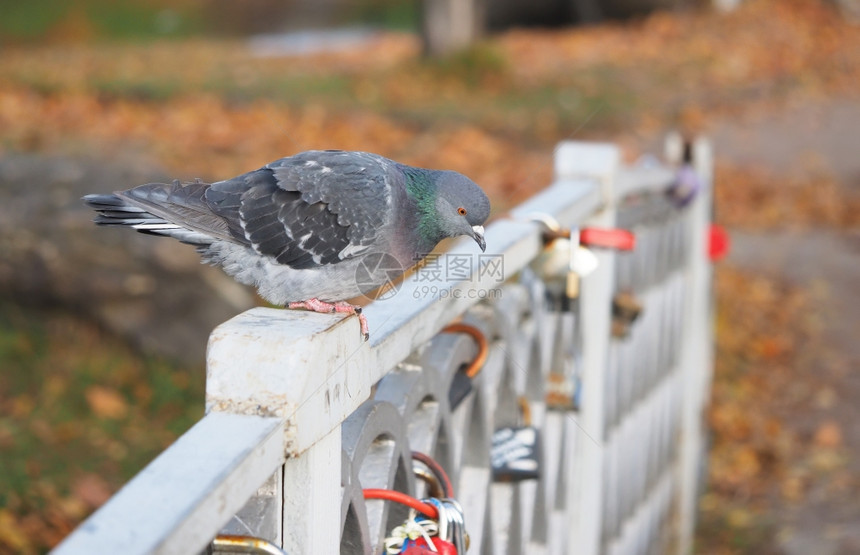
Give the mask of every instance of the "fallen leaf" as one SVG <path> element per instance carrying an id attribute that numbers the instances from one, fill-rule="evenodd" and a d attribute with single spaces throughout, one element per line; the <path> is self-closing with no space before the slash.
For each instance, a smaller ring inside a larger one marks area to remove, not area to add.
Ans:
<path id="1" fill-rule="evenodd" d="M 29 541 L 26 535 L 22 532 L 16 517 L 9 511 L 5 509 L 0 509 L 0 547 L 5 545 L 11 548 L 13 552 L 18 552 L 29 551 L 32 549 Z"/>
<path id="2" fill-rule="evenodd" d="M 842 433 L 839 425 L 836 421 L 829 420 L 820 425 L 814 435 L 814 441 L 817 446 L 828 448 L 834 448 L 839 447 L 842 443 Z"/>
<path id="3" fill-rule="evenodd" d="M 93 413 L 102 418 L 117 419 L 124 417 L 127 413 L 128 409 L 128 404 L 125 398 L 116 391 L 105 387 L 96 385 L 88 388 L 85 393 L 86 399 Z"/>
<path id="4" fill-rule="evenodd" d="M 112 494 L 111 488 L 103 478 L 96 474 L 88 473 L 83 474 L 76 478 L 72 485 L 72 490 L 75 496 L 91 508 L 95 508 L 100 506 L 109 499 Z"/>
<path id="5" fill-rule="evenodd" d="M 780 487 L 783 498 L 794 503 L 802 501 L 805 491 L 805 485 L 803 479 L 799 476 L 792 476 L 783 481 Z"/>
<path id="6" fill-rule="evenodd" d="M 744 528 L 750 525 L 752 519 L 752 515 L 749 510 L 742 508 L 735 508 L 728 513 L 728 521 L 731 526 L 737 528 Z"/>

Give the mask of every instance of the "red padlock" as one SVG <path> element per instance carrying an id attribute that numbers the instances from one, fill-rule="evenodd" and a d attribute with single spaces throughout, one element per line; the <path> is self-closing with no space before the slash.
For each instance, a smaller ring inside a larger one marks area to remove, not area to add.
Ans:
<path id="1" fill-rule="evenodd" d="M 401 551 L 402 554 L 415 555 L 424 555 L 434 553 L 428 546 L 426 541 L 422 536 L 414 540 L 408 540 L 404 545 L 405 549 Z M 435 536 L 430 538 L 439 555 L 458 555 L 455 546 L 451 543 Z"/>
<path id="2" fill-rule="evenodd" d="M 728 233 L 722 226 L 715 224 L 711 224 L 709 229 L 708 246 L 708 251 L 709 259 L 713 262 L 721 260 L 729 253 L 730 247 L 730 238 Z"/>
<path id="3" fill-rule="evenodd" d="M 585 227 L 580 230 L 580 244 L 590 247 L 614 249 L 628 251 L 633 250 L 635 246 L 635 235 L 630 231 L 622 229 L 610 228 Z"/>

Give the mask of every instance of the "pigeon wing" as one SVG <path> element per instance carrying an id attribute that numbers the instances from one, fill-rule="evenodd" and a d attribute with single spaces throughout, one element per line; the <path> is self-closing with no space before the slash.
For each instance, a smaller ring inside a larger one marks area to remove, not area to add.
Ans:
<path id="1" fill-rule="evenodd" d="M 260 254 L 274 258 L 278 263 L 301 269 L 336 263 L 366 251 L 375 244 L 381 231 L 391 220 L 391 172 L 394 166 L 383 158 L 372 154 L 338 151 L 310 151 L 274 162 L 260 169 L 229 180 L 212 184 L 204 195 L 213 212 L 223 217 L 237 241 L 247 244 Z"/>

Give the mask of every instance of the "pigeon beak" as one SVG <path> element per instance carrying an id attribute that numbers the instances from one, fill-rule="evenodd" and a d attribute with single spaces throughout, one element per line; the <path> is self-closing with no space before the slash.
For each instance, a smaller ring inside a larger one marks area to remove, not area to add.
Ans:
<path id="1" fill-rule="evenodd" d="M 486 243 L 484 237 L 484 230 L 483 226 L 477 225 L 471 228 L 473 233 L 472 236 L 479 246 L 484 253 L 486 249 Z"/>

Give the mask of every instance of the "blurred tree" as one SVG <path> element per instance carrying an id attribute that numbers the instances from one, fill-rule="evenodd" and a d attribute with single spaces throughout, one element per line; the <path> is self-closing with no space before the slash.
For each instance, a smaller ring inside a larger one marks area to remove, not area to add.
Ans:
<path id="1" fill-rule="evenodd" d="M 298 0 L 245 0 L 238 2 L 231 0 L 205 0 L 204 4 L 206 17 L 213 27 L 221 33 L 241 35 L 281 31 L 290 28 L 297 28 L 313 23 L 318 11 L 314 9 L 315 3 L 302 2 Z M 321 8 L 331 11 L 331 1 L 319 1 Z"/>
<path id="2" fill-rule="evenodd" d="M 860 23 L 860 0 L 833 0 L 836 5 L 844 17 L 849 21 L 856 23 Z"/>
<path id="3" fill-rule="evenodd" d="M 485 0 L 421 0 L 421 32 L 424 51 L 425 55 L 436 56 L 447 54 L 465 48 L 471 44 L 483 33 L 485 25 Z"/>
<path id="4" fill-rule="evenodd" d="M 644 15 L 653 11 L 697 4 L 701 0 L 494 0 L 490 2 L 483 0 L 420 0 L 421 32 L 425 56 L 439 56 L 466 48 L 488 30 L 501 30 L 516 26 L 560 27 L 578 23 L 595 23 L 605 18 L 621 19 Z M 739 2 L 741 0 L 711 0 L 715 3 Z M 841 0 L 847 2 L 858 0 Z"/>

